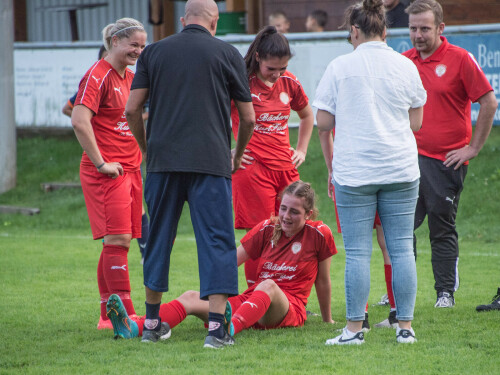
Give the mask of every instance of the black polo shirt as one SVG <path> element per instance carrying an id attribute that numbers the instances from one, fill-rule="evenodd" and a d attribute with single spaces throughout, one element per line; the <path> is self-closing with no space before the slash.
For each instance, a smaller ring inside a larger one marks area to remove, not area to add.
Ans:
<path id="1" fill-rule="evenodd" d="M 231 99 L 251 103 L 251 98 L 244 60 L 236 48 L 212 36 L 204 27 L 197 25 L 188 25 L 179 33 L 147 46 L 140 56 L 131 89 L 149 88 L 149 116 L 147 130 L 147 172 L 192 172 L 231 177 L 230 147 L 231 143 L 230 108 Z"/>

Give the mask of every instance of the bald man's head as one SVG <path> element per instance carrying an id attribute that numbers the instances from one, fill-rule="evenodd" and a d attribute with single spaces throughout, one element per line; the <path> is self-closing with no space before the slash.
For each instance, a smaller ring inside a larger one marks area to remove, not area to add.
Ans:
<path id="1" fill-rule="evenodd" d="M 218 8 L 214 0 L 188 0 L 185 7 L 185 13 L 184 17 L 181 17 L 181 21 L 184 26 L 191 24 L 197 24 L 202 26 L 206 28 L 214 35 L 216 30 L 217 22 L 219 15 Z"/>

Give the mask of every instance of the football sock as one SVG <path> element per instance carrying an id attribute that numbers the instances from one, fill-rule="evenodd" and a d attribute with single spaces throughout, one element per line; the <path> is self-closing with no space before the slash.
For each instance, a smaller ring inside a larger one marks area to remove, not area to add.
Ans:
<path id="1" fill-rule="evenodd" d="M 235 334 L 254 325 L 266 312 L 269 308 L 271 301 L 270 297 L 263 291 L 254 291 L 248 300 L 244 302 L 235 312 L 232 318 L 232 322 L 234 326 L 234 330 Z"/>
<path id="2" fill-rule="evenodd" d="M 111 294 L 115 294 L 119 295 L 128 314 L 131 315 L 136 313 L 130 296 L 130 290 L 131 292 L 128 268 L 128 259 L 127 261 L 128 248 L 116 245 L 105 245 L 103 247 L 103 272 L 110 295 Z"/>
<path id="3" fill-rule="evenodd" d="M 128 317 L 130 318 L 130 319 L 137 323 L 138 328 L 139 332 L 138 336 L 142 336 L 143 328 L 144 328 L 145 316 L 133 315 Z"/>
<path id="4" fill-rule="evenodd" d="M 142 257 L 144 257 L 144 251 L 149 235 L 149 221 L 148 217 L 146 213 L 145 212 L 142 216 L 142 227 L 141 234 L 142 232 L 141 238 L 137 238 L 137 239 Z"/>
<path id="5" fill-rule="evenodd" d="M 146 318 L 144 324 L 145 329 L 151 330 L 155 330 L 159 331 L 161 327 L 161 323 L 160 325 L 161 320 L 159 315 L 160 307 L 160 303 L 156 304 L 150 304 L 146 302 L 145 304 L 146 306 Z"/>
<path id="6" fill-rule="evenodd" d="M 187 315 L 184 307 L 177 299 L 172 301 L 161 305 L 159 310 L 159 314 L 161 321 L 169 323 L 170 328 L 173 328 L 185 319 Z"/>
<path id="7" fill-rule="evenodd" d="M 368 302 L 365 307 L 365 313 L 369 312 L 368 311 Z"/>
<path id="8" fill-rule="evenodd" d="M 103 268 L 103 253 L 101 252 L 97 268 L 97 277 L 98 287 L 100 295 L 100 315 L 103 320 L 108 320 L 106 308 L 106 304 L 110 295 L 106 282 L 104 275 Z"/>
<path id="9" fill-rule="evenodd" d="M 214 336 L 219 338 L 223 338 L 225 334 L 224 325 L 224 314 L 215 313 L 213 312 L 209 312 L 208 321 L 209 319 L 208 335 L 210 336 Z"/>
<path id="10" fill-rule="evenodd" d="M 387 293 L 389 301 L 390 307 L 394 309 L 395 307 L 395 303 L 394 296 L 392 288 L 392 267 L 389 263 L 384 265 L 385 274 L 385 278 L 387 290 Z"/>

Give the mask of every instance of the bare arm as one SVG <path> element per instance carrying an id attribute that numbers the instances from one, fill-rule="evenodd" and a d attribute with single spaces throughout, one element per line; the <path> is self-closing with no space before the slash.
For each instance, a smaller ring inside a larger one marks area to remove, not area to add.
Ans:
<path id="1" fill-rule="evenodd" d="M 73 109 L 70 105 L 69 101 L 67 101 L 63 107 L 62 109 L 62 113 L 67 116 L 71 118 Z"/>
<path id="2" fill-rule="evenodd" d="M 332 131 L 328 130 L 318 130 L 318 133 L 323 154 L 324 158 L 328 171 L 328 186 L 327 190 L 329 198 L 333 198 L 332 170 L 333 146 L 333 142 Z"/>
<path id="3" fill-rule="evenodd" d="M 237 249 L 237 263 L 238 267 L 250 258 L 248 254 L 242 245 L 239 245 Z"/>
<path id="4" fill-rule="evenodd" d="M 327 112 L 322 110 L 318 110 L 316 118 L 317 121 L 318 133 L 323 154 L 328 171 L 328 184 L 327 182 L 328 196 L 333 199 L 332 169 L 333 147 L 333 142 L 332 131 L 335 126 L 335 116 Z"/>
<path id="5" fill-rule="evenodd" d="M 411 108 L 409 109 L 409 113 L 410 127 L 413 132 L 417 132 L 421 128 L 423 119 L 423 107 L 420 107 L 416 108 Z"/>
<path id="6" fill-rule="evenodd" d="M 330 323 L 335 323 L 331 315 L 331 287 L 330 272 L 331 256 L 319 263 L 318 269 L 318 273 L 316 278 L 315 285 L 317 295 L 321 313 L 323 321 Z"/>
<path id="7" fill-rule="evenodd" d="M 94 114 L 90 109 L 83 105 L 78 105 L 73 108 L 71 119 L 76 136 L 83 149 L 89 158 L 96 167 L 99 172 L 107 175 L 113 178 L 123 175 L 123 169 L 120 163 L 116 162 L 105 162 L 97 145 L 91 122 L 91 120 Z"/>
<path id="8" fill-rule="evenodd" d="M 147 149 L 146 136 L 146 130 L 144 125 L 143 112 L 143 108 L 149 94 L 149 89 L 143 89 L 137 89 L 131 90 L 125 109 L 125 115 L 127 119 L 128 125 L 137 142 L 142 153 L 146 154 Z"/>
<path id="9" fill-rule="evenodd" d="M 445 160 L 444 165 L 448 167 L 454 164 L 456 164 L 454 168 L 456 170 L 465 162 L 477 156 L 487 139 L 491 130 L 494 117 L 498 104 L 494 92 L 490 91 L 478 99 L 480 106 L 478 117 L 476 122 L 474 134 L 469 145 L 467 145 L 459 149 L 450 151 L 446 156 L 447 159 Z"/>
<path id="10" fill-rule="evenodd" d="M 323 130 L 332 131 L 335 126 L 335 116 L 328 112 L 323 110 L 318 110 L 316 117 L 316 119 L 318 130 Z"/>
<path id="11" fill-rule="evenodd" d="M 296 148 L 292 156 L 292 164 L 293 162 L 297 169 L 305 160 L 309 143 L 314 126 L 314 115 L 311 107 L 308 103 L 304 108 L 297 112 L 300 118 L 298 139 Z"/>
<path id="12" fill-rule="evenodd" d="M 252 102 L 243 102 L 234 100 L 234 102 L 238 111 L 240 121 L 239 126 L 238 134 L 236 142 L 236 146 L 232 154 L 233 164 L 233 168 L 232 173 L 235 173 L 240 167 L 243 155 L 246 147 L 253 133 L 255 124 L 255 114 Z"/>

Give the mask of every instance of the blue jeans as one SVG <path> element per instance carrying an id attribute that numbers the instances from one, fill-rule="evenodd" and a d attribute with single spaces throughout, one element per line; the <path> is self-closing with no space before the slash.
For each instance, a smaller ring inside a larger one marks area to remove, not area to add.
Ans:
<path id="1" fill-rule="evenodd" d="M 413 320 L 413 316 L 417 287 L 417 280 L 415 260 L 413 250 L 413 227 L 419 184 L 419 179 L 413 182 L 378 185 L 368 185 L 357 187 L 343 186 L 334 181 L 336 201 L 346 253 L 345 280 L 346 308 L 346 318 L 350 321 L 364 321 L 364 313 L 370 289 L 370 262 L 372 250 L 372 235 L 375 212 L 378 211 L 384 232 L 385 239 L 392 266 L 392 283 L 396 306 L 398 320 L 407 321 Z"/>

